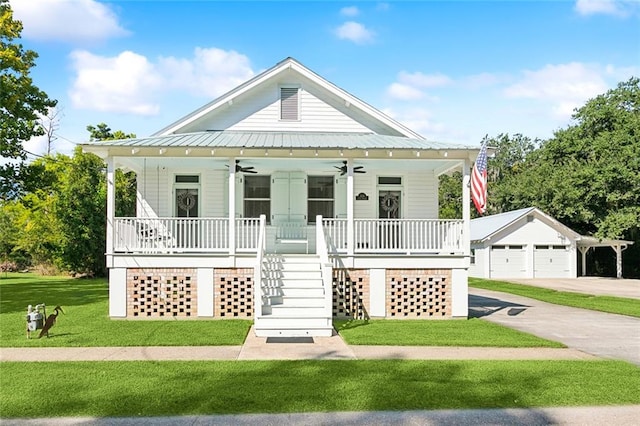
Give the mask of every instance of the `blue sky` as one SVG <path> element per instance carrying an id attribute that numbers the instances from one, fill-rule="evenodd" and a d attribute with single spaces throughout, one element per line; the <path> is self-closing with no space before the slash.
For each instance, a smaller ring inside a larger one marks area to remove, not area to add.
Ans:
<path id="1" fill-rule="evenodd" d="M 32 74 L 35 84 L 59 102 L 60 127 L 54 149 L 69 154 L 74 144 L 88 139 L 86 125 L 106 122 L 112 129 L 147 136 L 289 56 L 355 96 L 386 113 L 431 140 L 477 145 L 485 134 L 521 133 L 532 138 L 548 138 L 559 128 L 568 126 L 573 109 L 633 76 L 640 76 L 640 3 L 636 0 L 520 1 L 324 1 L 257 1 L 247 2 L 185 1 L 9 0 L 16 18 L 23 22 L 22 44 L 40 55 Z M 45 150 L 42 138 L 28 142 L 27 149 L 38 154 Z"/>

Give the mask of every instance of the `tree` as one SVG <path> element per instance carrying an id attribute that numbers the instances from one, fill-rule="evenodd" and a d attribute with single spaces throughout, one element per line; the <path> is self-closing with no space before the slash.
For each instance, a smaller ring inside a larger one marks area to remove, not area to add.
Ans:
<path id="1" fill-rule="evenodd" d="M 52 150 L 53 143 L 57 138 L 55 132 L 59 129 L 60 125 L 60 121 L 62 114 L 62 109 L 55 107 L 50 107 L 46 115 L 40 117 L 39 122 L 42 129 L 46 138 L 47 148 L 46 155 L 50 155 Z"/>
<path id="2" fill-rule="evenodd" d="M 115 185 L 116 207 L 115 215 L 121 217 L 126 217 L 135 216 L 136 210 L 136 176 L 134 172 L 124 172 L 120 169 L 117 169 L 115 175 Z M 104 123 L 100 123 L 95 126 L 89 125 L 86 127 L 90 134 L 90 141 L 99 141 L 121 139 L 135 138 L 137 136 L 132 133 L 127 134 L 120 130 L 112 131 L 108 125 Z"/>
<path id="3" fill-rule="evenodd" d="M 0 166 L 0 193 L 2 199 L 8 199 L 16 190 L 16 185 L 20 184 L 20 175 L 23 170 L 26 153 L 23 147 L 23 143 L 33 137 L 45 134 L 38 122 L 38 114 L 47 115 L 48 109 L 56 105 L 56 100 L 50 100 L 46 94 L 33 84 L 30 74 L 31 68 L 35 66 L 36 52 L 23 49 L 22 45 L 15 41 L 21 37 L 22 23 L 13 19 L 13 13 L 7 0 L 0 0 L 0 157 L 19 160 L 20 164 L 8 164 Z"/>

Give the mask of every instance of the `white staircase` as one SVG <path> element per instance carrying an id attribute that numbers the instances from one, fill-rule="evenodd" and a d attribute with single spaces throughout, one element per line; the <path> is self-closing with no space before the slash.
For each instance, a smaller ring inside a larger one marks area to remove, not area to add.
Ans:
<path id="1" fill-rule="evenodd" d="M 257 336 L 264 337 L 331 336 L 333 331 L 331 312 L 331 301 L 325 299 L 332 297 L 330 290 L 327 295 L 323 282 L 323 271 L 319 256 L 314 255 L 266 254 L 263 259 L 261 276 L 262 286 L 262 313 L 255 318 L 254 330 Z"/>

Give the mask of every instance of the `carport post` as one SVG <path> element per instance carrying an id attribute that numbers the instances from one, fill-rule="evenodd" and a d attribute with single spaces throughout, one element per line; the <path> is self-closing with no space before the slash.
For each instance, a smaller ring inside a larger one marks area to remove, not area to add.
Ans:
<path id="1" fill-rule="evenodd" d="M 622 250 L 621 245 L 617 244 L 613 246 L 612 247 L 616 253 L 616 276 L 618 279 L 622 278 Z"/>
<path id="2" fill-rule="evenodd" d="M 581 275 L 586 277 L 586 255 L 590 248 L 591 247 L 579 246 L 578 248 L 581 253 L 582 267 Z"/>

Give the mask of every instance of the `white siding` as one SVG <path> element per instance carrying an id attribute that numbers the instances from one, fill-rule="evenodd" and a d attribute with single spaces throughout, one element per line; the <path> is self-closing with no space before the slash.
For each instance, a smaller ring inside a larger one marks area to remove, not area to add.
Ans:
<path id="1" fill-rule="evenodd" d="M 202 199 L 201 214 L 204 217 L 227 217 L 228 207 L 226 195 L 228 192 L 228 188 L 225 189 L 225 185 L 228 185 L 228 174 L 226 170 L 208 170 L 201 173 L 201 201 Z"/>
<path id="2" fill-rule="evenodd" d="M 159 167 L 148 168 L 147 170 L 137 174 L 137 216 L 142 217 L 167 217 L 172 215 L 170 200 L 168 197 L 168 190 L 169 174 L 166 167 L 159 166 Z"/>
<path id="3" fill-rule="evenodd" d="M 343 112 L 301 87 L 300 94 L 300 120 L 296 121 L 280 120 L 280 113 L 279 86 L 274 84 L 253 92 L 250 96 L 241 96 L 234 100 L 232 104 L 221 108 L 207 117 L 197 121 L 180 131 L 187 132 L 210 130 L 264 131 L 312 131 L 335 132 L 369 132 L 374 131 L 352 118 Z"/>
<path id="4" fill-rule="evenodd" d="M 403 180 L 404 184 L 404 201 L 405 211 L 404 218 L 411 219 L 438 219 L 438 182 L 437 178 L 432 171 L 426 171 L 424 172 L 416 172 L 406 175 Z"/>
<path id="5" fill-rule="evenodd" d="M 365 174 L 356 174 L 354 181 L 354 197 L 360 193 L 364 193 L 370 198 L 367 200 L 354 200 L 354 218 L 370 218 L 377 217 L 376 202 L 377 198 L 376 183 L 376 176 L 372 173 Z"/>

